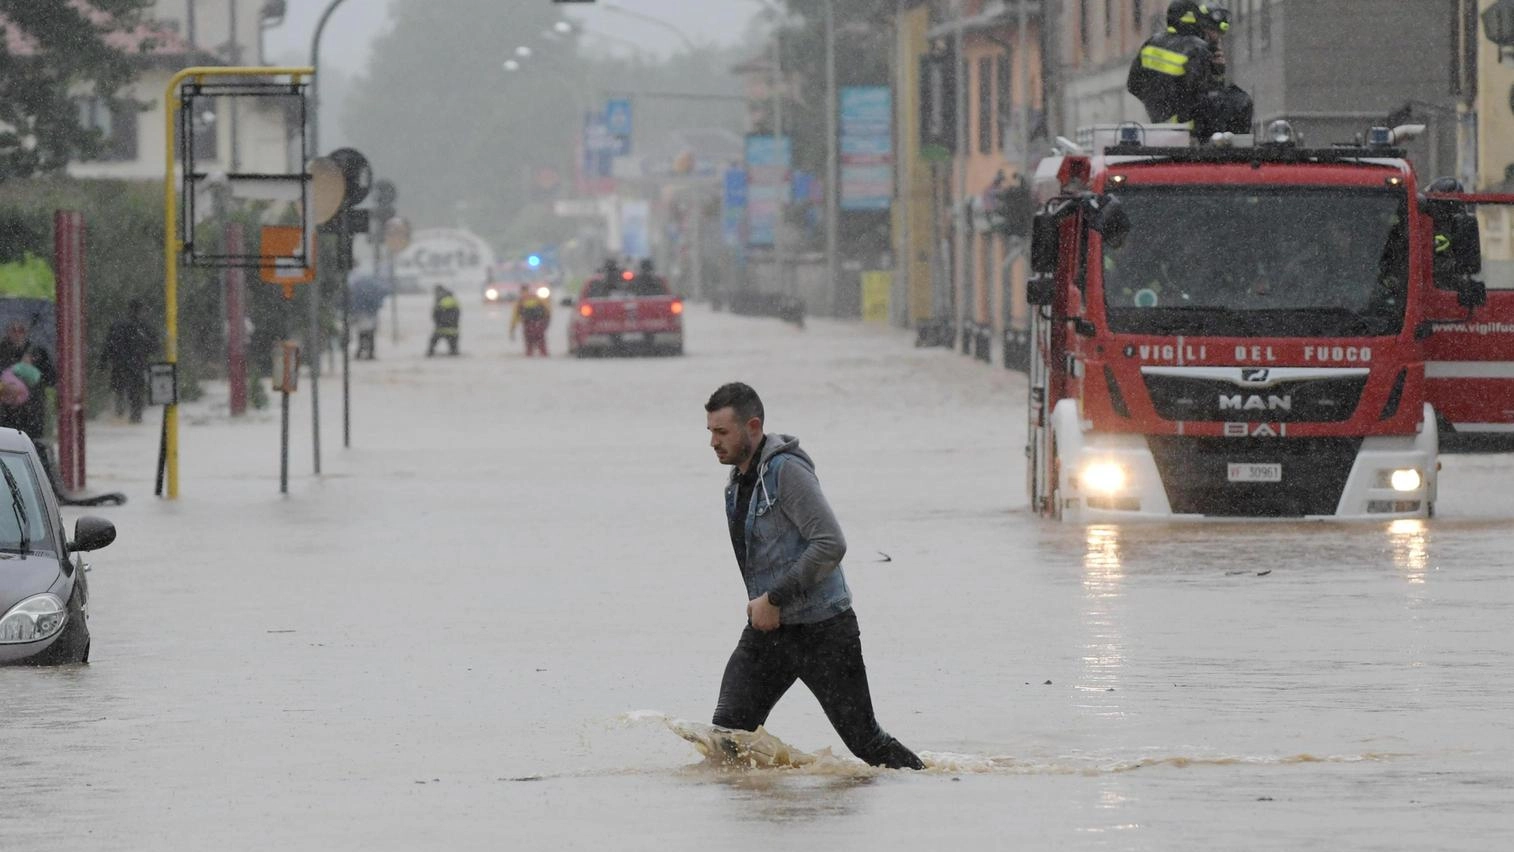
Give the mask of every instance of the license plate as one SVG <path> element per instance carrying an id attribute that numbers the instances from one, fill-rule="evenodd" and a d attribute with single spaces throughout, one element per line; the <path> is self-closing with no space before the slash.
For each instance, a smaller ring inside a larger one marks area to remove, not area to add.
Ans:
<path id="1" fill-rule="evenodd" d="M 1282 467 L 1280 463 L 1229 463 L 1227 473 L 1229 482 L 1280 482 L 1282 478 Z"/>

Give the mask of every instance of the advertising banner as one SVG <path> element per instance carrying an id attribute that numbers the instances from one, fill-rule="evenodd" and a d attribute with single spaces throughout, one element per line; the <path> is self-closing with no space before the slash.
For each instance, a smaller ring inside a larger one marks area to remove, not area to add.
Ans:
<path id="1" fill-rule="evenodd" d="M 890 89 L 885 86 L 851 86 L 840 89 L 839 143 L 840 163 L 840 208 L 846 211 L 887 211 L 890 207 L 893 195 L 894 173 L 892 143 L 892 98 Z"/>
<path id="2" fill-rule="evenodd" d="M 754 246 L 773 246 L 783 200 L 790 196 L 789 182 L 792 151 L 791 140 L 787 137 L 775 137 L 767 135 L 751 135 L 746 138 L 747 195 L 748 207 L 748 244 Z"/>

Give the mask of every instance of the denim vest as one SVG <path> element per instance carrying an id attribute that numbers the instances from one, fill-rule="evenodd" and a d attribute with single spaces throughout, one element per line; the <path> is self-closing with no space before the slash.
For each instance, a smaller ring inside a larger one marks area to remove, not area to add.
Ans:
<path id="1" fill-rule="evenodd" d="M 798 526 L 786 517 L 780 507 L 779 472 L 783 465 L 790 463 L 805 463 L 786 452 L 778 452 L 763 462 L 751 498 L 745 523 L 745 538 L 747 557 L 744 579 L 749 599 L 754 599 L 769 591 L 805 550 L 807 544 Z M 802 624 L 819 622 L 846 611 L 851 605 L 851 596 L 840 563 L 814 585 L 801 591 L 780 608 L 781 624 Z M 725 491 L 727 520 L 735 521 L 739 483 L 735 469 Z"/>

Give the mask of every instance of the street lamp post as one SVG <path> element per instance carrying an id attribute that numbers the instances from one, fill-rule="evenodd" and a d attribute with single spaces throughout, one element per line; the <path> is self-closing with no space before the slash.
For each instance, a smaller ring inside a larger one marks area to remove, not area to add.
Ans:
<path id="1" fill-rule="evenodd" d="M 321 469 L 318 380 L 320 372 L 320 354 L 318 346 L 320 331 L 320 285 L 318 280 L 309 287 L 310 303 L 306 348 L 309 367 L 310 393 L 312 411 L 313 467 L 314 473 L 320 475 Z M 319 52 L 320 42 L 324 29 L 335 10 L 345 0 L 330 0 L 319 20 L 312 37 L 309 66 L 317 70 L 310 82 L 310 109 L 308 115 L 310 150 L 320 154 L 319 139 Z"/>
<path id="2" fill-rule="evenodd" d="M 838 97 L 836 75 L 835 52 L 834 0 L 824 0 L 824 24 L 827 98 L 826 133 L 826 238 L 827 272 L 834 309 L 839 286 L 840 268 L 838 253 L 839 233 L 839 176 L 837 144 Z"/>
<path id="3" fill-rule="evenodd" d="M 613 2 L 602 2 L 600 7 L 609 11 L 656 25 L 671 32 L 681 40 L 688 51 L 692 53 L 697 49 L 691 39 L 680 29 L 667 20 L 630 9 Z"/>

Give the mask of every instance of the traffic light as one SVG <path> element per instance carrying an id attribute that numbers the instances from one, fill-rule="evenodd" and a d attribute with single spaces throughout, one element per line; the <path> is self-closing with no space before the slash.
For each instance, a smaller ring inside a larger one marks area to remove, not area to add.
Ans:
<path id="1" fill-rule="evenodd" d="M 535 269 L 541 267 L 541 257 L 537 254 L 532 253 L 527 258 L 527 263 L 530 268 Z"/>

